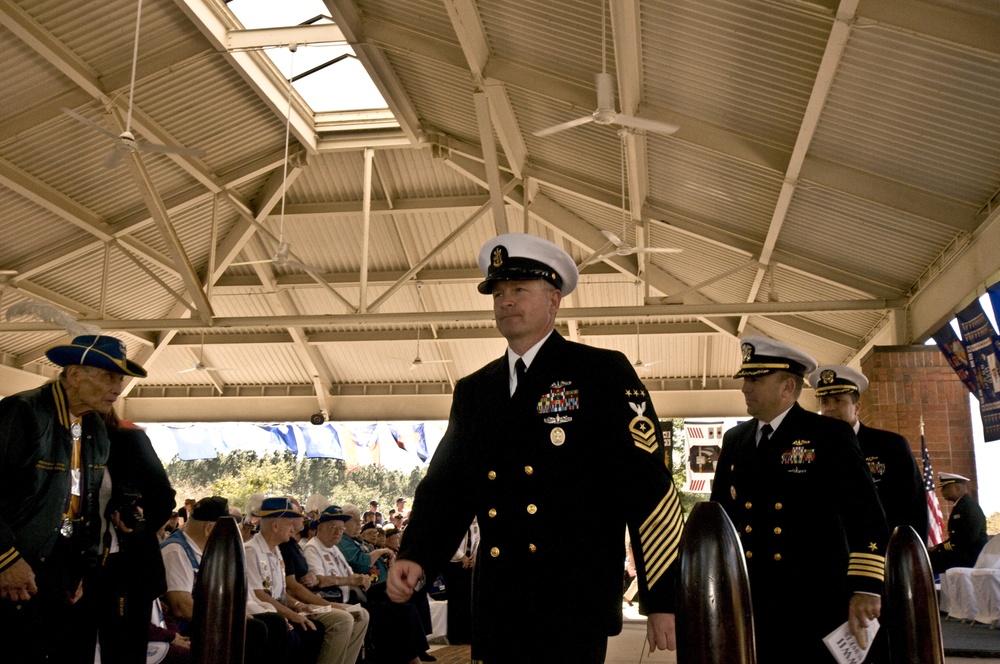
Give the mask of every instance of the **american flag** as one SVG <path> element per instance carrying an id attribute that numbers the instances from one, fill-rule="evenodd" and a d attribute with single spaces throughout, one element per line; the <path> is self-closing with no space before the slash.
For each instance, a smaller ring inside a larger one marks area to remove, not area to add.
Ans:
<path id="1" fill-rule="evenodd" d="M 929 515 L 929 546 L 936 546 L 944 541 L 944 526 L 943 515 L 935 491 L 935 485 L 932 467 L 923 431 L 923 424 L 921 421 L 921 441 L 923 465 L 923 479 Z"/>

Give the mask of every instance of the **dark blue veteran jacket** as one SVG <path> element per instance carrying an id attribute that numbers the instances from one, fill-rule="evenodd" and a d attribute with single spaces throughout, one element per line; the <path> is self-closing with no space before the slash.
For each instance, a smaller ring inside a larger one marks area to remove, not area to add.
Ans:
<path id="1" fill-rule="evenodd" d="M 431 576 L 451 557 L 475 515 L 482 530 L 475 571 L 473 610 L 476 658 L 503 648 L 498 640 L 524 639 L 525 629 L 551 639 L 551 629 L 575 633 L 616 635 L 621 629 L 622 578 L 625 524 L 629 528 L 639 576 L 641 608 L 647 612 L 674 612 L 674 561 L 682 526 L 682 512 L 666 461 L 660 428 L 648 394 L 623 354 L 569 342 L 554 332 L 540 349 L 512 398 L 509 393 L 508 361 L 505 355 L 457 383 L 448 428 L 418 489 L 401 548 L 401 557 L 418 561 Z"/>
<path id="2" fill-rule="evenodd" d="M 33 390 L 22 392 L 0 400 L 0 502 L 0 571 L 23 557 L 33 567 L 51 552 L 57 539 L 70 492 L 70 460 L 72 448 L 71 420 L 65 393 L 59 382 L 55 381 Z M 81 462 L 81 513 L 83 520 L 73 537 L 73 546 L 81 555 L 75 559 L 79 569 L 69 570 L 78 577 L 86 567 L 97 563 L 100 537 L 98 496 L 109 452 L 109 440 L 100 414 L 88 413 L 82 417 Z"/>

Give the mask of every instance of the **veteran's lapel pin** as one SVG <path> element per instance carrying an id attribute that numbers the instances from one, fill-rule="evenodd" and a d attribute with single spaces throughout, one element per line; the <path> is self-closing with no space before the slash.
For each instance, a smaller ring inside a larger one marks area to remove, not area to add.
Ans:
<path id="1" fill-rule="evenodd" d="M 560 446 L 564 444 L 566 440 L 566 434 L 563 428 L 557 426 L 553 428 L 550 432 L 550 440 L 552 444 L 556 446 Z"/>

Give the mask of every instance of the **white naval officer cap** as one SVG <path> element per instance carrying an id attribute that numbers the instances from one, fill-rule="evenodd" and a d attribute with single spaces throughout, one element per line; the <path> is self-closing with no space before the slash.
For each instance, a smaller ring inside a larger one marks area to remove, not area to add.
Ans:
<path id="1" fill-rule="evenodd" d="M 735 374 L 734 378 L 765 375 L 778 370 L 783 370 L 803 377 L 815 370 L 818 363 L 809 355 L 785 343 L 763 336 L 751 335 L 741 339 L 742 362 L 740 371 Z"/>
<path id="2" fill-rule="evenodd" d="M 938 488 L 942 488 L 950 484 L 957 483 L 961 483 L 970 482 L 969 478 L 957 474 L 949 473 L 943 473 L 939 473 L 939 479 Z"/>
<path id="3" fill-rule="evenodd" d="M 809 384 L 815 391 L 815 396 L 819 397 L 832 394 L 852 393 L 861 394 L 869 387 L 869 381 L 860 371 L 844 365 L 823 365 L 809 374 L 808 379 Z"/>
<path id="4" fill-rule="evenodd" d="M 478 264 L 486 279 L 478 285 L 478 292 L 489 295 L 495 281 L 514 281 L 543 279 L 567 295 L 575 289 L 579 275 L 577 267 L 570 255 L 558 246 L 544 239 L 524 233 L 507 233 L 495 237 L 483 245 L 478 257 Z"/>

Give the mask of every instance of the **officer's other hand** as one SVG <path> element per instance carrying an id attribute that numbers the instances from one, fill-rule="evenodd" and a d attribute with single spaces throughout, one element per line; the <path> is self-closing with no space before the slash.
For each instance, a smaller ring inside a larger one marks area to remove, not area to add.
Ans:
<path id="1" fill-rule="evenodd" d="M 660 650 L 676 650 L 676 640 L 675 615 L 667 613 L 650 613 L 647 618 L 647 637 L 650 653 Z"/>
<path id="2" fill-rule="evenodd" d="M 67 601 L 69 605 L 74 605 L 82 598 L 83 594 L 83 581 L 81 580 L 75 590 L 71 591 L 67 591 Z"/>
<path id="3" fill-rule="evenodd" d="M 389 598 L 394 602 L 401 603 L 407 601 L 412 595 L 418 582 L 423 576 L 423 569 L 419 564 L 410 560 L 397 560 L 395 564 L 390 568 L 386 588 Z"/>
<path id="4" fill-rule="evenodd" d="M 0 599 L 16 602 L 22 602 L 30 600 L 33 595 L 37 593 L 37 588 L 33 571 L 28 563 L 24 559 L 20 559 L 0 573 Z"/>
<path id="5" fill-rule="evenodd" d="M 866 630 L 871 620 L 880 616 L 881 608 L 881 598 L 878 596 L 860 593 L 855 593 L 850 599 L 848 625 L 851 633 L 863 650 L 868 647 L 868 642 Z"/>

